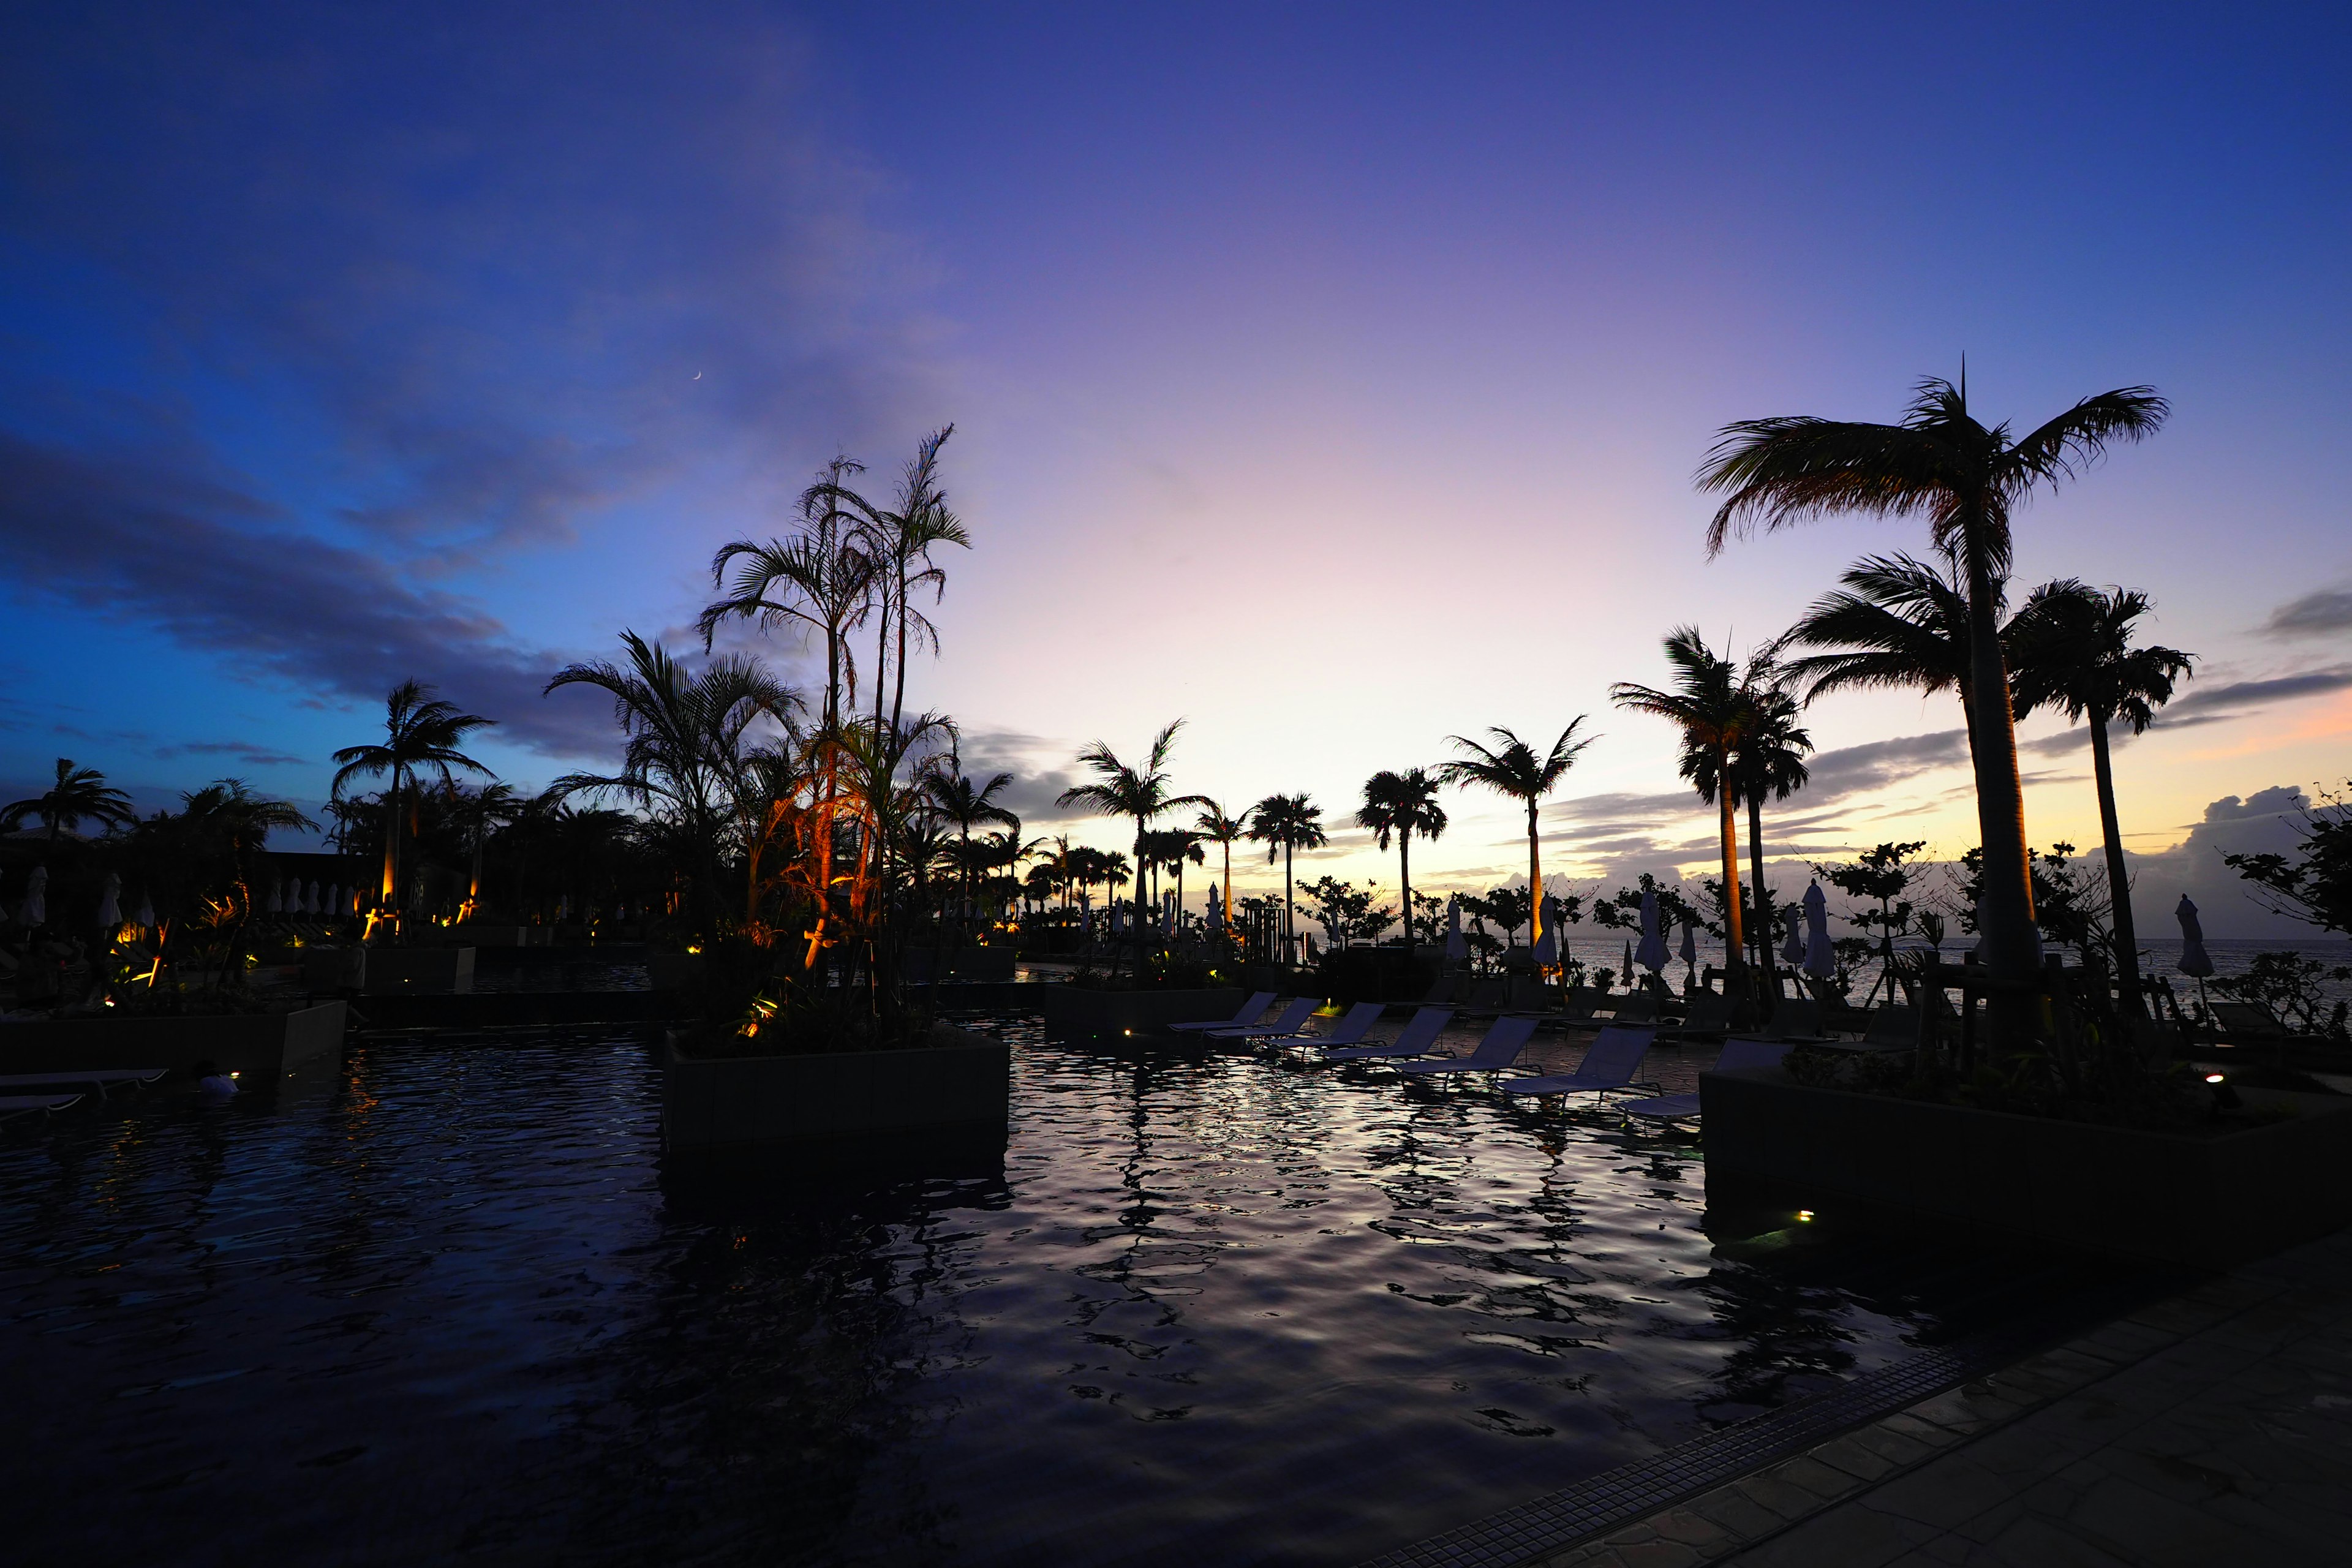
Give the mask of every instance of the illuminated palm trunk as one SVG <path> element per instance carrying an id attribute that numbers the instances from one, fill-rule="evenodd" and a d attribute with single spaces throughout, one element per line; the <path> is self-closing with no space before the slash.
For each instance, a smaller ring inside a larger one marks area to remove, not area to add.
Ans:
<path id="1" fill-rule="evenodd" d="M 1527 814 L 1529 846 L 1530 941 L 1531 956 L 1542 935 L 1542 888 L 1538 854 L 1538 805 L 1534 797 L 1529 798 Z"/>
<path id="2" fill-rule="evenodd" d="M 2095 785 L 2100 813 L 2110 892 L 2118 986 L 2124 999 L 2127 1020 L 2144 1018 L 2128 870 L 2124 856 L 2113 784 L 2111 754 L 2105 718 L 2095 709 L 2089 714 Z"/>
<path id="3" fill-rule="evenodd" d="M 1720 847 L 1725 899 L 1727 970 L 1725 994 L 1735 995 L 1744 974 L 1744 937 L 1739 876 L 1736 810 L 1730 788 L 1717 788 Z M 1718 778 L 1725 771 L 1718 765 Z"/>
<path id="4" fill-rule="evenodd" d="M 1971 681 L 1970 710 L 1978 727 L 1973 760 L 1983 862 L 1980 925 L 1986 969 L 2000 986 L 1989 999 L 1997 1040 L 2021 1047 L 2036 1034 L 2041 951 L 2033 907 L 2012 706 L 1997 616 L 1997 586 L 1974 530 L 1968 536 Z"/>

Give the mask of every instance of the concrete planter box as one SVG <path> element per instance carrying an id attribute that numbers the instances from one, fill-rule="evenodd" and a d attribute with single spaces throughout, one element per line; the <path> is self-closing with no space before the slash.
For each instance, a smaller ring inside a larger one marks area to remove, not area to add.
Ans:
<path id="1" fill-rule="evenodd" d="M 477 950 L 468 947 L 426 947 L 305 949 L 301 979 L 305 989 L 313 994 L 345 991 L 373 994 L 471 993 Z"/>
<path id="2" fill-rule="evenodd" d="M 185 1017 L 104 1017 L 0 1025 L 0 1073 L 161 1067 L 179 1076 L 207 1058 L 239 1076 L 240 1087 L 248 1090 L 273 1089 L 299 1065 L 317 1058 L 339 1057 L 348 1016 L 347 1005 L 339 1000 L 283 1014 Z"/>
<path id="3" fill-rule="evenodd" d="M 1167 1035 L 1169 1024 L 1230 1019 L 1248 995 L 1240 988 L 1171 991 L 1099 991 L 1058 985 L 1040 988 L 1039 1005 L 1050 1035 L 1062 1039 L 1122 1038 L 1129 1036 Z"/>
<path id="4" fill-rule="evenodd" d="M 1702 1075 L 1700 1085 L 1710 1205 L 1745 1182 L 1767 1181 L 1827 1215 L 1836 1200 L 1864 1220 L 1936 1215 L 2063 1247 L 2211 1268 L 2225 1268 L 2352 1225 L 2352 1098 L 2241 1090 L 2249 1107 L 2293 1109 L 2294 1119 L 2206 1134 L 2159 1132 L 2070 1122 L 1798 1086 L 1779 1071 Z"/>
<path id="5" fill-rule="evenodd" d="M 704 963 L 701 954 L 672 952 L 649 952 L 646 957 L 650 989 L 656 991 L 677 991 L 698 984 L 702 977 Z"/>
<path id="6" fill-rule="evenodd" d="M 794 1144 L 817 1145 L 912 1133 L 982 1133 L 1002 1142 L 1010 1110 L 1010 1051 L 1007 1045 L 939 1025 L 931 1047 L 913 1049 L 716 1059 L 688 1058 L 671 1052 L 664 1071 L 663 1131 L 665 1149 L 677 1152 Z"/>

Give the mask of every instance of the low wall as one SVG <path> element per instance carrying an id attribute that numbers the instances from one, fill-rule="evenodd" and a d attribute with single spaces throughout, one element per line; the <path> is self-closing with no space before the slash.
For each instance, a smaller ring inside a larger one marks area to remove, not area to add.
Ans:
<path id="1" fill-rule="evenodd" d="M 959 1130 L 1002 1139 L 1009 1117 L 1011 1058 L 1006 1044 L 938 1025 L 933 1046 L 915 1049 L 712 1059 L 688 1058 L 672 1051 L 663 1071 L 663 1146 L 672 1152 L 865 1139 L 876 1135 Z"/>
<path id="2" fill-rule="evenodd" d="M 1929 1215 L 2069 1248 L 2211 1268 L 2225 1268 L 2352 1225 L 2352 1098 L 2241 1089 L 2248 1107 L 2293 1110 L 2292 1119 L 2201 1133 L 2171 1133 L 2085 1124 L 1804 1087 L 1768 1068 L 1749 1073 L 1701 1075 L 1700 1090 L 1710 1195 L 1750 1179 L 1773 1182 L 1824 1213 L 1833 1198 L 1864 1222 Z"/>
<path id="3" fill-rule="evenodd" d="M 1040 988 L 1039 1006 L 1049 1035 L 1055 1038 L 1079 1040 L 1169 1034 L 1171 1023 L 1229 1020 L 1248 997 L 1240 988 L 1153 991 L 1097 991 L 1064 984 Z"/>
<path id="4" fill-rule="evenodd" d="M 241 1089 L 269 1089 L 306 1061 L 340 1053 L 348 1017 L 348 1005 L 337 1000 L 283 1014 L 182 1017 L 101 1017 L 0 1025 L 0 1073 L 161 1067 L 182 1078 L 198 1062 L 207 1060 L 238 1075 Z"/>

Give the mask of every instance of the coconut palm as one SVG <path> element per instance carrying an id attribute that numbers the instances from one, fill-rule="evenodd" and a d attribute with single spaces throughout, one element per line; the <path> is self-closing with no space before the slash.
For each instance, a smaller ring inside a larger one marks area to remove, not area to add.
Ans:
<path id="1" fill-rule="evenodd" d="M 961 774 L 960 759 L 952 759 L 944 770 L 929 773 L 923 782 L 924 792 L 943 820 L 958 828 L 960 840 L 959 863 L 962 868 L 962 897 L 968 903 L 972 896 L 971 831 L 976 827 L 997 823 L 1017 836 L 1021 818 L 996 802 L 996 797 L 1015 782 L 1013 773 L 999 772 L 984 782 Z"/>
<path id="2" fill-rule="evenodd" d="M 870 612 L 878 567 L 855 530 L 856 516 L 843 507 L 844 480 L 863 469 L 847 458 L 835 458 L 800 499 L 804 531 L 789 542 L 773 540 L 763 545 L 744 539 L 729 542 L 717 552 L 710 565 L 714 585 L 728 588 L 727 595 L 704 608 L 696 626 L 708 652 L 719 626 L 731 619 L 752 619 L 768 630 L 795 623 L 824 639 L 826 683 L 822 719 L 824 733 L 836 733 L 856 691 L 856 671 L 848 635 Z"/>
<path id="3" fill-rule="evenodd" d="M 1900 425 L 1781 416 L 1727 425 L 1697 477 L 1702 489 L 1727 494 L 1711 521 L 1706 541 L 1713 554 L 1734 531 L 1768 531 L 1836 512 L 1926 516 L 1933 543 L 1958 564 L 1969 604 L 1970 690 L 1976 699 L 1974 762 L 1980 837 L 1985 858 L 1983 933 L 1987 967 L 2004 986 L 1995 998 L 2004 1034 L 2023 1038 L 2033 1027 L 2040 963 L 2009 684 L 2000 634 L 2000 590 L 2011 559 L 2011 512 L 2041 488 L 2054 489 L 2115 442 L 2143 438 L 2160 427 L 2169 407 L 2150 387 L 2125 387 L 2087 398 L 2022 437 L 2012 438 L 2008 424 L 1985 427 L 1969 411 L 1965 387 L 1933 377 L 1922 382 Z"/>
<path id="4" fill-rule="evenodd" d="M 1807 704 L 1830 692 L 1845 689 L 1916 689 L 1927 694 L 1950 690 L 1961 700 L 1972 758 L 1975 751 L 1967 595 L 1942 570 L 1906 554 L 1865 557 L 1841 575 L 1842 588 L 1820 598 L 1772 647 L 1774 657 L 1790 647 L 1825 650 L 1779 662 L 1784 678 L 1805 685 Z"/>
<path id="5" fill-rule="evenodd" d="M 1379 847 L 1386 851 L 1392 835 L 1396 839 L 1401 863 L 1402 907 L 1405 913 L 1405 943 L 1408 966 L 1415 954 L 1412 920 L 1412 894 L 1410 875 L 1410 839 L 1417 833 L 1432 842 L 1442 836 L 1449 820 L 1436 798 L 1439 784 L 1424 769 L 1417 767 L 1401 773 L 1386 769 L 1372 775 L 1364 784 L 1363 804 L 1355 816 L 1358 825 L 1373 832 Z"/>
<path id="6" fill-rule="evenodd" d="M 871 587 L 878 624 L 874 679 L 874 716 L 877 724 L 883 718 L 885 673 L 891 676 L 890 721 L 895 724 L 902 715 L 908 656 L 911 647 L 938 647 L 937 628 L 911 605 L 912 593 L 929 587 L 938 602 L 947 582 L 944 571 L 930 561 L 929 551 L 939 545 L 971 546 L 970 532 L 950 510 L 939 483 L 939 452 L 955 428 L 950 424 L 926 437 L 906 467 L 893 507 L 881 509 L 835 479 L 814 487 L 812 494 L 852 519 L 862 553 L 874 568 Z"/>
<path id="7" fill-rule="evenodd" d="M 1675 677 L 1671 691 L 1624 681 L 1612 686 L 1611 695 L 1617 706 L 1665 719 L 1678 728 L 1681 753 L 1679 771 L 1706 802 L 1717 807 L 1725 923 L 1727 992 L 1737 991 L 1743 967 L 1745 949 L 1736 819 L 1738 785 L 1732 775 L 1733 760 L 1759 716 L 1732 662 L 1709 649 L 1696 626 L 1676 627 L 1664 640 L 1664 654 Z"/>
<path id="8" fill-rule="evenodd" d="M 1748 811 L 1751 878 L 1750 898 L 1759 916 L 1753 941 L 1760 972 L 1770 973 L 1771 913 L 1765 883 L 1765 857 L 1761 829 L 1761 812 L 1764 800 L 1785 801 L 1811 781 L 1805 756 L 1814 749 L 1809 731 L 1800 723 L 1801 705 L 1787 687 L 1783 672 L 1767 651 L 1751 659 L 1742 683 L 1753 711 L 1729 760 L 1734 794 Z"/>
<path id="9" fill-rule="evenodd" d="M 1542 883 L 1539 860 L 1538 812 L 1542 802 L 1596 737 L 1577 738 L 1587 716 L 1578 715 L 1541 756 L 1507 727 L 1490 726 L 1488 735 L 1496 743 L 1491 746 L 1456 735 L 1449 740 L 1466 755 L 1440 764 L 1435 775 L 1441 782 L 1459 787 L 1479 786 L 1521 803 L 1525 810 L 1529 855 L 1530 944 L 1539 942 L 1542 934 Z"/>
<path id="10" fill-rule="evenodd" d="M 2132 646 L 2133 624 L 2152 606 L 2146 594 L 2117 588 L 2103 591 L 2072 579 L 2045 584 L 2031 595 L 2011 626 L 2011 701 L 2020 717 L 2039 707 L 2056 708 L 2075 721 L 2087 720 L 2109 887 L 2118 975 L 2127 1005 L 2137 1014 L 2142 1005 L 2135 925 L 2116 802 L 2108 727 L 2119 720 L 2141 734 L 2173 693 L 2175 681 L 2191 673 L 2193 656 L 2163 646 Z"/>
<path id="11" fill-rule="evenodd" d="M 454 816 L 471 846 L 471 872 L 463 914 L 470 917 L 479 901 L 484 852 L 492 827 L 516 821 L 523 808 L 523 802 L 512 786 L 503 783 L 492 783 L 475 792 L 457 792 Z"/>
<path id="12" fill-rule="evenodd" d="M 110 828 L 132 825 L 137 819 L 127 794 L 106 784 L 102 771 L 76 765 L 69 758 L 57 758 L 52 786 L 40 795 L 10 803 L 0 810 L 0 832 L 17 830 L 28 816 L 37 815 L 44 820 L 48 843 L 54 849 L 64 832 L 77 830 L 83 821 L 93 821 Z"/>
<path id="13" fill-rule="evenodd" d="M 1196 816 L 1194 829 L 1203 844 L 1215 844 L 1220 847 L 1223 858 L 1223 907 L 1225 922 L 1230 927 L 1234 913 L 1231 864 L 1232 845 L 1246 834 L 1246 812 L 1243 820 L 1235 820 L 1228 816 L 1218 803 L 1210 800 Z"/>
<path id="14" fill-rule="evenodd" d="M 1321 847 L 1328 844 L 1328 835 L 1320 824 L 1321 809 L 1304 793 L 1293 795 L 1272 795 L 1256 803 L 1248 813 L 1247 837 L 1268 847 L 1269 866 L 1278 852 L 1284 863 L 1285 890 L 1282 910 L 1285 952 L 1289 953 L 1296 940 L 1293 888 L 1293 857 L 1297 850 Z"/>
<path id="15" fill-rule="evenodd" d="M 451 702 L 430 696 L 433 689 L 411 679 L 394 689 L 386 699 L 385 742 L 349 747 L 334 752 L 332 760 L 341 765 L 331 784 L 331 795 L 341 796 L 347 784 L 356 778 L 386 774 L 384 856 L 378 907 L 396 910 L 404 792 L 418 787 L 426 774 L 436 774 L 446 788 L 455 784 L 453 770 L 461 769 L 491 777 L 491 770 L 457 749 L 469 733 L 494 725 L 495 720 L 460 712 Z"/>
<path id="16" fill-rule="evenodd" d="M 1126 764 L 1099 740 L 1079 753 L 1077 762 L 1096 774 L 1095 780 L 1066 789 L 1056 799 L 1059 805 L 1086 805 L 1099 814 L 1131 819 L 1135 825 L 1135 864 L 1139 874 L 1147 862 L 1146 839 L 1152 820 L 1176 808 L 1213 805 L 1204 795 L 1171 794 L 1167 767 L 1173 742 L 1184 721 L 1181 718 L 1169 723 L 1153 739 L 1140 766 Z M 1138 881 L 1137 940 L 1139 952 L 1142 940 L 1140 902 L 1141 884 Z"/>

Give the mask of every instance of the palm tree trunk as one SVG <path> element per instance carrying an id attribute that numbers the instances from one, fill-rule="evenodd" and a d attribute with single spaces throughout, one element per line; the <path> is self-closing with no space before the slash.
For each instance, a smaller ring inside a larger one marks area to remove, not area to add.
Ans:
<path id="1" fill-rule="evenodd" d="M 1402 829 L 1399 837 L 1402 910 L 1404 918 L 1407 976 L 1410 981 L 1415 952 L 1412 921 L 1412 902 L 1410 878 L 1409 851 L 1410 829 Z"/>
<path id="2" fill-rule="evenodd" d="M 1231 877 L 1231 843 L 1229 839 L 1222 843 L 1223 895 L 1223 910 L 1226 924 L 1230 927 L 1233 916 L 1233 900 Z"/>
<path id="3" fill-rule="evenodd" d="M 2111 900 L 2117 977 L 2127 1020 L 2137 1021 L 2144 1017 L 2128 872 L 2123 850 L 2115 798 L 2109 741 L 2105 718 L 2094 710 L 2089 715 L 2095 785 L 2100 813 Z"/>
<path id="4" fill-rule="evenodd" d="M 1772 969 L 1772 957 L 1769 950 L 1772 929 L 1772 912 L 1766 902 L 1765 861 L 1760 823 L 1760 799 L 1752 797 L 1747 803 L 1749 823 L 1749 851 L 1752 877 L 1749 894 L 1756 914 L 1756 930 L 1752 932 L 1758 977 L 1769 978 Z M 1764 994 L 1769 998 L 1778 991 L 1777 983 L 1767 986 Z"/>
<path id="5" fill-rule="evenodd" d="M 1732 792 L 1727 788 L 1717 788 L 1720 844 L 1725 898 L 1727 969 L 1725 994 L 1737 995 L 1744 979 L 1744 936 L 1737 837 L 1737 821 Z M 1725 771 L 1718 767 L 1718 777 Z"/>
<path id="6" fill-rule="evenodd" d="M 1970 530 L 1968 564 L 1970 632 L 1971 711 L 1976 720 L 1974 768 L 1983 863 L 1980 925 L 1988 975 L 2000 986 L 1989 1000 L 1994 1036 L 2000 1043 L 2021 1045 L 2033 1036 L 2039 1010 L 2035 1004 L 2041 967 L 2040 940 L 2035 925 L 2012 709 L 1999 626 L 1993 575 Z"/>
<path id="7" fill-rule="evenodd" d="M 1294 900 L 1292 866 L 1292 847 L 1288 842 L 1284 843 L 1285 896 L 1283 913 L 1283 932 L 1286 962 L 1295 963 L 1298 961 L 1293 908 Z"/>
<path id="8" fill-rule="evenodd" d="M 388 811 L 380 905 L 388 910 L 395 908 L 398 861 L 397 855 L 400 818 L 400 774 L 394 768 L 387 793 Z"/>
<path id="9" fill-rule="evenodd" d="M 1538 808 L 1536 801 L 1530 797 L 1527 810 L 1529 847 L 1529 880 L 1530 908 L 1529 920 L 1531 961 L 1534 948 L 1540 940 L 1542 889 L 1538 854 Z"/>

